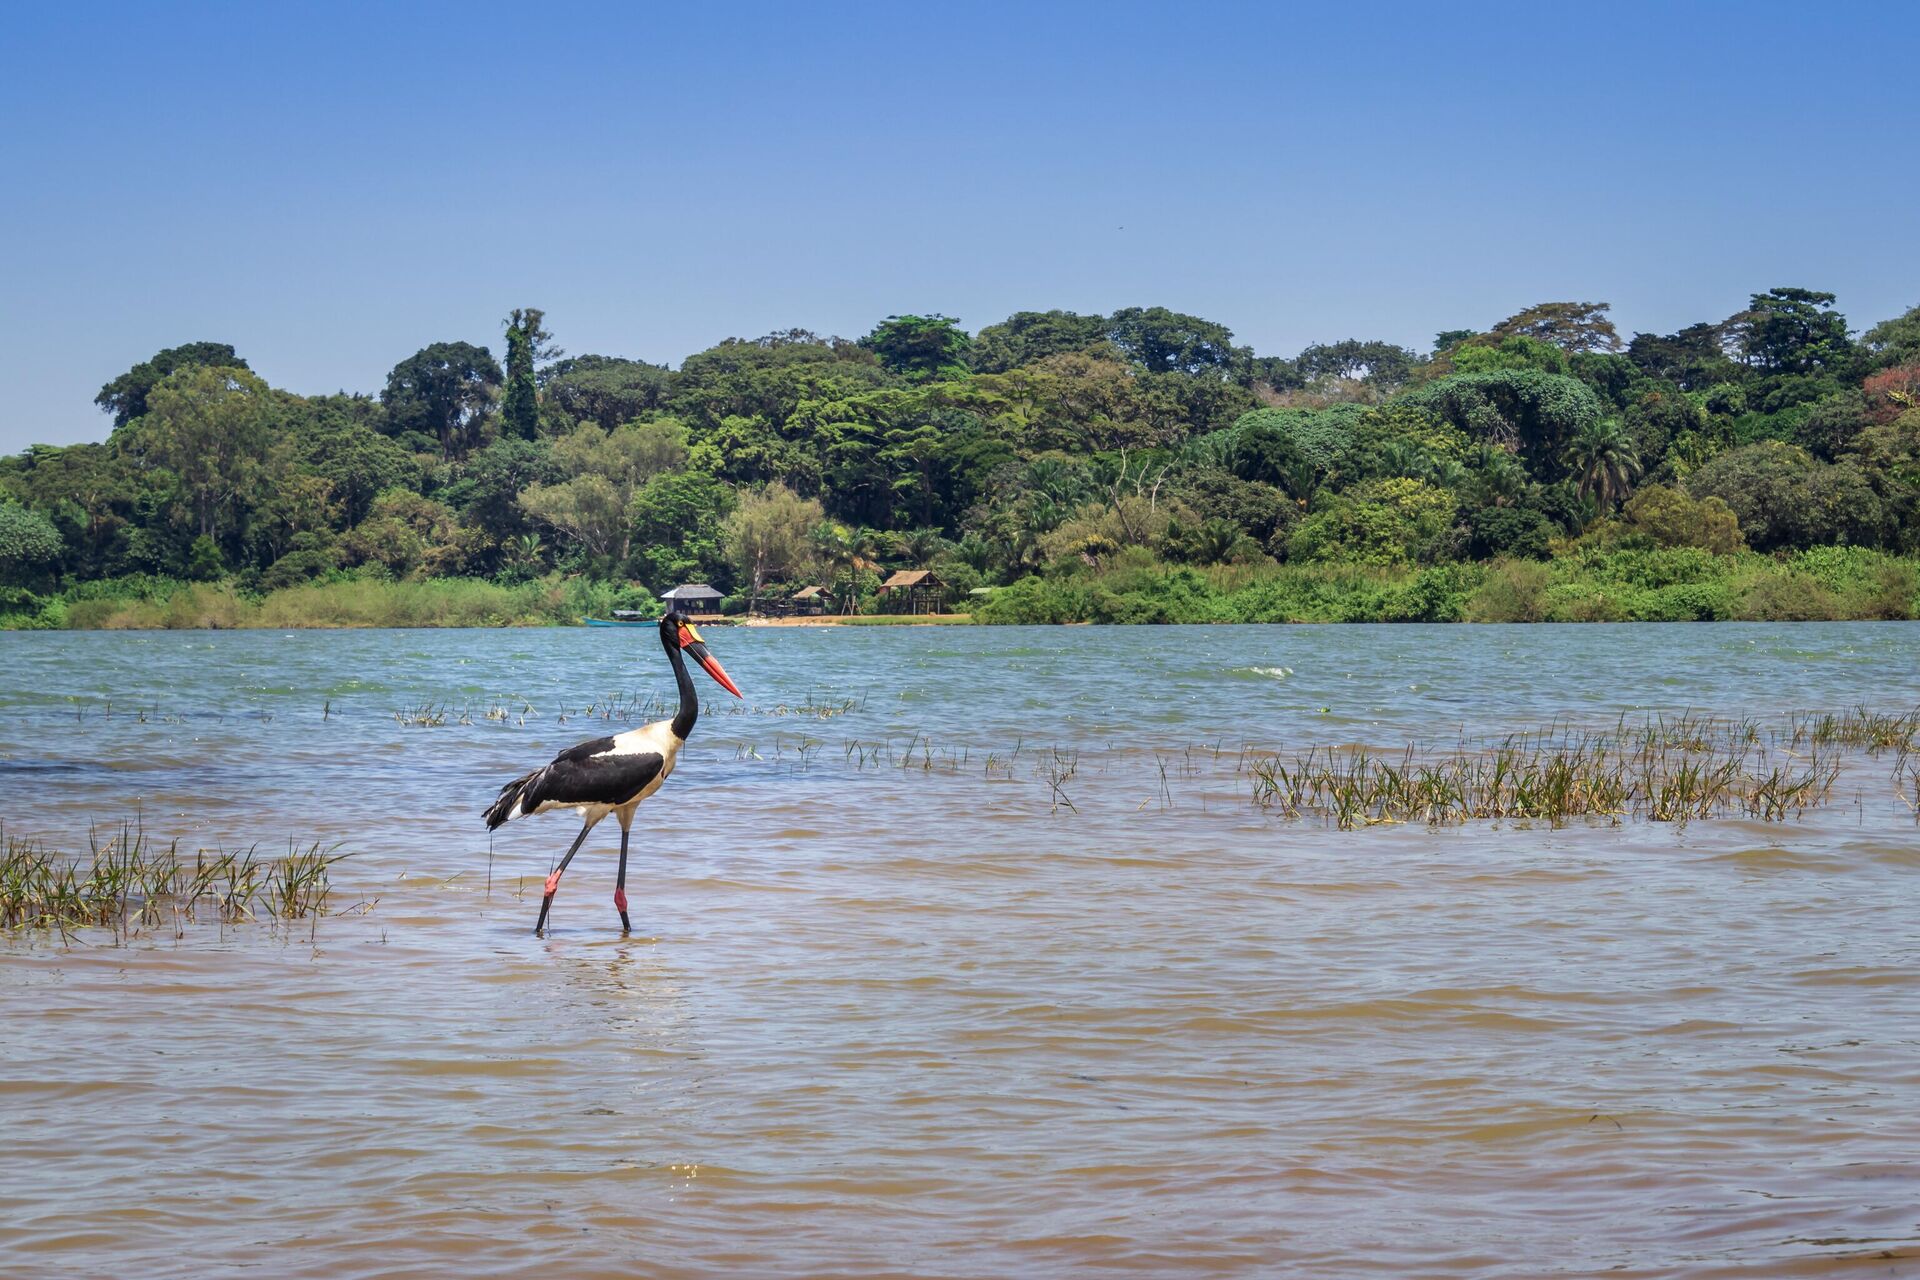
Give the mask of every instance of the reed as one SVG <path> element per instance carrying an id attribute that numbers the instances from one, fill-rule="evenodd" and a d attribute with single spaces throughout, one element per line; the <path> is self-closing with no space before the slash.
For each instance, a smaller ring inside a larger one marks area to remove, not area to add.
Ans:
<path id="1" fill-rule="evenodd" d="M 1829 802 L 1841 769 L 1834 751 L 1768 752 L 1755 723 L 1685 715 L 1595 731 L 1556 726 L 1535 733 L 1515 734 L 1484 748 L 1465 743 L 1439 752 L 1408 745 L 1398 756 L 1377 756 L 1364 747 L 1317 747 L 1292 755 L 1243 753 L 1239 769 L 1249 780 L 1254 804 L 1290 817 L 1319 816 L 1344 829 L 1380 823 L 1450 824 L 1476 819 L 1535 819 L 1559 822 L 1577 818 L 1677 822 L 1731 815 L 1777 821 Z"/>
<path id="2" fill-rule="evenodd" d="M 1920 744 L 1920 708 L 1902 713 L 1876 713 L 1864 706 L 1840 713 L 1798 713 L 1790 717 L 1786 737 L 1792 745 L 1838 745 L 1857 748 L 1872 753 L 1888 750 L 1907 752 Z"/>
<path id="3" fill-rule="evenodd" d="M 1386 823 L 1454 824 L 1487 819 L 1680 823 L 1728 816 L 1780 822 L 1832 803 L 1848 758 L 1892 753 L 1891 782 L 1896 795 L 1920 817 L 1920 713 L 1884 714 L 1858 710 L 1834 714 L 1802 713 L 1764 720 L 1689 712 L 1620 717 L 1598 726 L 1567 720 L 1501 736 L 1462 738 L 1450 746 L 1413 742 L 1387 752 L 1367 745 L 1315 746 L 1291 753 L 1222 741 L 1174 747 L 1114 745 L 1082 752 L 1016 741 L 1009 747 L 939 745 L 923 735 L 841 740 L 840 759 L 854 771 L 890 769 L 1039 784 L 1049 812 L 1078 814 L 1088 799 L 1074 779 L 1091 773 L 1135 779 L 1130 806 L 1173 810 L 1196 799 L 1203 809 L 1221 780 L 1271 814 L 1322 819 L 1344 830 Z M 737 743 L 735 757 L 805 771 L 834 755 L 820 738 L 774 736 L 773 742 Z"/>
<path id="4" fill-rule="evenodd" d="M 285 857 L 261 857 L 256 846 L 236 850 L 204 849 L 184 855 L 176 839 L 161 846 L 134 822 L 103 838 L 98 827 L 89 828 L 87 853 L 73 856 L 28 839 L 0 835 L 0 929 L 69 931 L 106 926 L 122 937 L 169 922 L 177 929 L 205 918 L 231 923 L 249 920 L 295 920 L 324 915 L 331 889 L 329 870 L 343 856 L 317 844 L 301 848 L 291 842 Z"/>

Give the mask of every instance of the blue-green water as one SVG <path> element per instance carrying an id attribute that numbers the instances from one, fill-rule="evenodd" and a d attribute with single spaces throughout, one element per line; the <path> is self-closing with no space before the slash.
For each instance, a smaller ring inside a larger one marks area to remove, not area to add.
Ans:
<path id="1" fill-rule="evenodd" d="M 1232 765 L 1244 747 L 1436 742 L 1684 709 L 1767 719 L 1795 710 L 1920 704 L 1920 626 L 716 629 L 708 636 L 748 700 L 714 699 L 675 775 L 637 823 L 631 939 L 616 931 L 608 824 L 567 877 L 549 939 L 529 936 L 541 878 L 575 830 L 563 814 L 516 823 L 489 840 L 478 814 L 500 784 L 574 742 L 660 715 L 671 683 L 646 630 L 0 635 L 0 764 L 7 835 L 79 846 L 89 823 L 131 819 L 188 847 L 327 842 L 343 849 L 332 915 L 313 928 L 187 926 L 115 946 L 111 937 L 0 939 L 0 1256 L 46 1274 L 497 1275 L 1232 1275 L 1903 1274 L 1920 1265 L 1919 833 L 1887 757 L 1851 762 L 1831 806 L 1784 823 L 1383 826 L 1349 833 L 1256 810 Z"/>

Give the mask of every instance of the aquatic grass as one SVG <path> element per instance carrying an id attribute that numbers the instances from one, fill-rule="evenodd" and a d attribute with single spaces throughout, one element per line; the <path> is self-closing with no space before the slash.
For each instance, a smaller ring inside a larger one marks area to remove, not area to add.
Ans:
<path id="1" fill-rule="evenodd" d="M 1895 796 L 1913 813 L 1916 822 L 1920 824 L 1920 761 L 1916 761 L 1908 752 L 1902 752 L 1893 770 L 1893 788 Z"/>
<path id="2" fill-rule="evenodd" d="M 226 923 L 254 920 L 290 921 L 324 915 L 331 889 L 329 869 L 345 856 L 316 843 L 303 848 L 290 841 L 285 857 L 262 857 L 256 845 L 241 849 L 201 849 L 187 856 L 175 839 L 161 846 L 138 823 L 124 824 L 104 840 L 98 827 L 89 828 L 87 853 L 73 856 L 27 838 L 0 835 L 0 929 L 69 931 L 104 926 L 121 938 L 169 922 L 177 929 L 206 917 Z"/>
<path id="3" fill-rule="evenodd" d="M 938 746 L 928 737 L 916 733 L 908 736 L 902 744 L 891 738 L 868 741 L 855 738 L 844 741 L 842 753 L 845 760 L 857 770 L 889 767 L 924 771 L 959 772 L 968 767 L 972 749 L 964 746 L 957 748 Z"/>
<path id="4" fill-rule="evenodd" d="M 1480 819 L 1685 821 L 1735 815 L 1776 822 L 1829 802 L 1841 767 L 1831 751 L 1767 753 L 1755 723 L 1688 716 L 1594 731 L 1562 726 L 1509 736 L 1487 747 L 1466 743 L 1439 752 L 1409 744 L 1399 756 L 1377 756 L 1364 747 L 1315 747 L 1293 755 L 1244 753 L 1239 768 L 1249 780 L 1253 804 L 1289 817 L 1319 816 L 1342 829 L 1399 821 L 1441 825 Z"/>
<path id="5" fill-rule="evenodd" d="M 1063 751 L 1057 747 L 1042 754 L 1040 769 L 1051 790 L 1051 812 L 1057 813 L 1061 806 L 1076 814 L 1078 810 L 1065 790 L 1065 784 L 1074 778 L 1079 769 L 1080 757 L 1078 750 Z"/>
<path id="6" fill-rule="evenodd" d="M 1805 712 L 1774 721 L 1690 712 L 1622 716 L 1596 726 L 1568 719 L 1498 736 L 1462 737 L 1450 745 L 1416 741 L 1386 752 L 1367 744 L 1316 744 L 1290 752 L 1218 740 L 1175 747 L 1112 744 L 1083 752 L 1016 741 L 1010 747 L 937 743 L 923 735 L 841 740 L 839 757 L 847 768 L 970 776 L 986 782 L 1038 784 L 1048 812 L 1079 814 L 1087 799 L 1072 782 L 1084 772 L 1132 779 L 1131 807 L 1169 811 L 1184 805 L 1195 787 L 1203 809 L 1211 797 L 1238 794 L 1275 817 L 1318 818 L 1344 830 L 1394 823 L 1450 825 L 1479 820 L 1686 822 L 1729 817 L 1781 822 L 1830 804 L 1848 758 L 1891 751 L 1893 790 L 1920 819 L 1920 743 L 1901 735 L 1914 718 L 1854 712 L 1825 718 Z M 735 743 L 735 759 L 807 771 L 834 755 L 823 738 L 774 736 L 770 751 L 765 741 Z"/>
<path id="7" fill-rule="evenodd" d="M 1864 706 L 1840 713 L 1797 713 L 1788 720 L 1787 740 L 1793 745 L 1837 744 L 1876 753 L 1886 750 L 1908 751 L 1920 744 L 1920 708 L 1902 713 L 1876 713 Z"/>
<path id="8" fill-rule="evenodd" d="M 759 704 L 731 698 L 703 700 L 700 709 L 703 717 L 732 716 L 756 716 L 828 720 L 863 710 L 867 701 L 866 695 L 823 700 L 810 688 L 804 701 L 796 703 Z M 636 723 L 671 718 L 678 710 L 678 695 L 668 697 L 657 693 L 636 691 L 632 693 L 609 693 L 595 697 L 578 710 L 564 706 L 557 709 L 557 723 L 565 723 L 571 718 L 590 718 L 609 723 Z M 532 705 L 527 703 L 521 716 L 535 714 Z M 487 719 L 505 719 L 488 714 Z"/>

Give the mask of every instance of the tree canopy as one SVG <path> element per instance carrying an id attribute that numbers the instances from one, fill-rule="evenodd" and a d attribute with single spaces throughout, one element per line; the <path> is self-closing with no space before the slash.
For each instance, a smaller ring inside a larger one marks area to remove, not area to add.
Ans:
<path id="1" fill-rule="evenodd" d="M 95 401 L 98 406 L 112 415 L 114 427 L 118 428 L 147 413 L 147 397 L 154 386 L 176 370 L 192 366 L 245 369 L 249 367 L 230 344 L 199 341 L 161 350 L 148 360 L 134 366 L 103 386 Z"/>
<path id="2" fill-rule="evenodd" d="M 1620 340 L 1605 302 L 1538 302 L 1483 330 L 1446 330 L 1426 354 L 1383 339 L 1352 337 L 1257 353 L 1221 322 L 1159 306 L 1017 312 L 974 333 L 937 311 L 889 315 L 856 340 L 795 328 L 723 340 L 672 365 L 625 355 L 560 355 L 540 308 L 508 312 L 504 369 L 484 345 L 436 341 L 394 364 L 379 395 L 301 395 L 268 387 L 226 343 L 192 342 L 160 351 L 105 384 L 97 401 L 115 423 L 104 443 L 33 448 L 0 462 L 0 585 L 17 596 L 109 579 L 227 579 L 249 591 L 353 575 L 612 581 L 642 595 L 692 578 L 759 599 L 804 579 L 852 602 L 869 596 L 882 566 L 933 568 L 949 584 L 1010 586 L 1031 575 L 1065 582 L 1140 569 L 1355 563 L 1418 573 L 1489 559 L 1560 562 L 1601 546 L 1782 557 L 1828 546 L 1920 551 L 1920 307 L 1852 335 L 1832 293 L 1787 286 L 1753 293 L 1737 315 Z"/>
<path id="3" fill-rule="evenodd" d="M 436 441 L 444 458 L 458 458 L 481 443 L 482 426 L 494 408 L 494 393 L 504 380 L 502 371 L 487 349 L 463 342 L 434 343 L 397 364 L 389 374 L 382 399 L 388 410 L 392 432 L 418 432 Z"/>

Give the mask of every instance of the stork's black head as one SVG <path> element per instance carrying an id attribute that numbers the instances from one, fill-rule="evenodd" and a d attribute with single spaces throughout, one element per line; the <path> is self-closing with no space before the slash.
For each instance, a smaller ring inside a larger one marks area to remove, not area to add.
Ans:
<path id="1" fill-rule="evenodd" d="M 670 651 L 683 651 L 693 658 L 715 681 L 736 697 L 743 696 L 717 660 L 712 657 L 703 639 L 688 617 L 677 609 L 672 609 L 661 619 L 660 628 L 662 643 Z"/>

